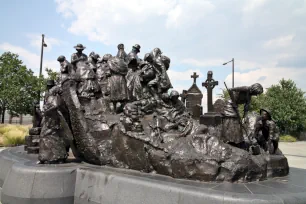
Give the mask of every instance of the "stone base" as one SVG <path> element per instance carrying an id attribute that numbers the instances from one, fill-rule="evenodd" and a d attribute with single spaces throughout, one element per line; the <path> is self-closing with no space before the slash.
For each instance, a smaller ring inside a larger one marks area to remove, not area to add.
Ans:
<path id="1" fill-rule="evenodd" d="M 32 135 L 40 135 L 41 129 L 43 128 L 39 127 L 35 127 L 37 128 L 32 128 L 29 130 L 29 134 Z"/>
<path id="2" fill-rule="evenodd" d="M 6 149 L 0 153 L 0 199 L 3 204 L 47 204 L 116 204 L 218 204 L 241 203 L 306 204 L 306 170 L 291 168 L 289 176 L 270 179 L 269 180 L 247 183 L 227 183 L 201 182 L 176 179 L 165 176 L 138 172 L 138 171 L 96 166 L 83 163 L 77 163 L 70 160 L 70 163 L 55 165 L 44 165 L 36 164 L 37 160 L 37 155 L 27 155 L 22 146 Z M 276 165 L 279 161 L 275 156 L 271 156 L 270 161 L 270 166 Z"/>
<path id="3" fill-rule="evenodd" d="M 38 135 L 30 135 L 25 137 L 25 146 L 24 150 L 28 152 L 28 154 L 38 154 L 39 152 L 39 144 L 40 136 Z M 38 129 L 36 128 L 32 128 L 33 130 Z"/>
<path id="4" fill-rule="evenodd" d="M 222 115 L 218 113 L 212 112 L 207 112 L 209 113 L 205 113 L 205 114 L 200 116 L 200 124 L 203 124 L 209 126 L 217 126 L 221 124 L 222 122 Z"/>

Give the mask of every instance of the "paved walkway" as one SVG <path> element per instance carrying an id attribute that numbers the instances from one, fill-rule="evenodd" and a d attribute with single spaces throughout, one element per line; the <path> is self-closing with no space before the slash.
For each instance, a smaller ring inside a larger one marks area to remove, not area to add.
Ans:
<path id="1" fill-rule="evenodd" d="M 279 143 L 279 147 L 285 156 L 287 157 L 289 164 L 290 167 L 294 167 L 304 169 L 306 169 L 306 142 L 304 141 L 302 142 L 295 142 L 291 143 L 287 142 L 281 142 Z"/>

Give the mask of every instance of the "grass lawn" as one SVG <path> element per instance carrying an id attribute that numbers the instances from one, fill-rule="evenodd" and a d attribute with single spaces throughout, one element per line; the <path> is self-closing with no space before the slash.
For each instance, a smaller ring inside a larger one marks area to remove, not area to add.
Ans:
<path id="1" fill-rule="evenodd" d="M 280 142 L 295 142 L 298 140 L 296 138 L 290 135 L 283 135 L 281 136 L 280 137 Z"/>

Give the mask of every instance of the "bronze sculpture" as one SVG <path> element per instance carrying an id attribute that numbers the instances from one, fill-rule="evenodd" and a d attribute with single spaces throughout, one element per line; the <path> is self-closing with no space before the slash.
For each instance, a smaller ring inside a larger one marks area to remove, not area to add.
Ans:
<path id="1" fill-rule="evenodd" d="M 109 88 L 108 77 L 112 76 L 111 75 L 110 70 L 108 64 L 108 60 L 113 56 L 110 54 L 106 54 L 101 58 L 103 59 L 99 59 L 97 63 L 97 68 L 96 75 L 100 88 L 102 92 L 103 96 L 105 96 L 109 95 Z"/>
<path id="2" fill-rule="evenodd" d="M 267 109 L 261 109 L 260 112 L 260 116 L 257 120 L 255 126 L 254 133 L 253 137 L 257 140 L 258 144 L 266 151 L 271 152 L 269 153 L 275 154 L 278 148 L 279 135 L 279 131 L 275 123 L 272 119 L 271 112 Z"/>
<path id="3" fill-rule="evenodd" d="M 124 44 L 120 44 L 117 46 L 118 50 L 117 55 L 116 56 L 122 59 L 126 62 L 128 62 L 128 56 L 125 51 L 124 48 Z"/>
<path id="4" fill-rule="evenodd" d="M 231 99 L 226 102 L 223 113 L 223 131 L 222 133 L 223 141 L 225 141 L 242 148 L 248 149 L 250 143 L 250 139 L 247 134 L 242 123 L 238 109 L 239 104 L 244 104 L 244 113 L 242 118 L 245 118 L 248 112 L 251 101 L 252 96 L 259 95 L 263 93 L 263 88 L 260 84 L 256 83 L 248 87 L 247 86 L 239 87 L 228 89 L 229 94 Z"/>
<path id="5" fill-rule="evenodd" d="M 187 111 L 184 103 L 179 98 L 180 94 L 172 88 L 167 72 L 170 67 L 170 58 L 164 56 L 159 48 L 155 48 L 151 52 L 146 54 L 144 60 L 139 59 L 140 46 L 136 44 L 128 55 L 128 60 L 125 60 L 122 44 L 118 45 L 119 51 L 117 56 L 113 57 L 109 54 L 99 58 L 97 54 L 91 53 L 89 59 L 82 52 L 85 47 L 79 43 L 76 48 L 79 52 L 72 55 L 71 66 L 75 72 L 68 72 L 68 77 L 63 76 L 61 84 L 50 88 L 46 97 L 45 120 L 40 136 L 41 142 L 39 159 L 42 163 L 47 162 L 63 162 L 67 157 L 67 151 L 69 147 L 73 148 L 74 155 L 86 162 L 98 165 L 107 165 L 120 168 L 126 168 L 148 172 L 154 172 L 174 177 L 210 181 L 250 181 L 267 178 L 266 169 L 268 161 L 263 153 L 258 155 L 259 160 L 247 151 L 225 143 L 223 139 L 212 133 L 212 127 L 201 124 Z M 66 75 L 71 65 L 60 56 L 62 75 Z M 287 175 L 288 166 L 283 166 L 278 169 L 277 176 Z M 253 88 L 247 88 L 247 97 L 245 101 L 249 102 L 250 97 L 253 93 Z M 204 84 L 212 88 L 216 83 L 211 81 Z M 280 153 L 277 159 L 284 160 L 284 156 Z M 61 132 L 66 132 L 63 137 Z M 112 107 L 110 112 L 108 107 Z M 53 148 L 57 152 L 52 152 Z"/>
<path id="6" fill-rule="evenodd" d="M 39 152 L 38 158 L 41 163 L 60 163 L 66 160 L 68 155 L 66 145 L 63 134 L 63 130 L 60 127 L 60 116 L 58 112 L 60 109 L 64 108 L 63 101 L 60 96 L 59 91 L 60 93 L 60 87 L 56 86 L 51 87 L 52 82 L 49 82 L 49 87 L 48 93 L 45 98 L 45 102 L 43 110 L 44 110 L 43 117 L 43 123 L 42 128 L 40 133 Z"/>

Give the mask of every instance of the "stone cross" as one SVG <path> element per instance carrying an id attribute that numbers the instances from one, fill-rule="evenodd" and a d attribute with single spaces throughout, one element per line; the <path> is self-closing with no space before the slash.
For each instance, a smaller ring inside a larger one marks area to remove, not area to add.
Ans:
<path id="1" fill-rule="evenodd" d="M 187 90 L 182 90 L 184 91 L 180 94 L 181 100 L 185 105 L 185 103 L 187 96 Z"/>
<path id="2" fill-rule="evenodd" d="M 194 82 L 192 83 L 196 84 L 196 78 L 198 78 L 200 76 L 195 73 L 197 72 L 194 72 L 192 76 L 191 74 L 191 78 L 195 79 L 194 80 Z"/>
<path id="3" fill-rule="evenodd" d="M 207 91 L 207 100 L 208 112 L 213 112 L 214 110 L 213 105 L 213 101 L 212 92 L 215 86 L 218 85 L 218 81 L 216 81 L 212 78 L 213 74 L 213 72 L 212 71 L 208 71 L 207 75 L 207 79 L 206 81 L 202 83 L 202 86 L 206 87 Z"/>

